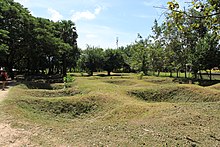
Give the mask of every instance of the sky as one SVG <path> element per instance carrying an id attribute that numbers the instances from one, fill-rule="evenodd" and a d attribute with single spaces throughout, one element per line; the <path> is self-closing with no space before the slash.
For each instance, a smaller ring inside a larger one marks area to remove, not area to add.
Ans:
<path id="1" fill-rule="evenodd" d="M 154 23 L 155 18 L 160 22 L 162 22 L 164 18 L 163 14 L 164 10 L 154 7 L 167 7 L 167 0 L 14 0 L 21 4 L 30 11 L 33 16 L 47 18 L 54 21 L 65 20 L 71 20 L 75 23 L 77 31 L 78 37 L 77 41 L 78 45 L 81 49 L 85 49 L 87 44 L 91 46 L 99 47 L 104 48 L 117 48 L 116 41 L 118 37 L 118 46 L 125 46 L 135 42 L 138 32 L 143 38 L 147 38 L 151 33 L 152 35 L 151 29 Z"/>

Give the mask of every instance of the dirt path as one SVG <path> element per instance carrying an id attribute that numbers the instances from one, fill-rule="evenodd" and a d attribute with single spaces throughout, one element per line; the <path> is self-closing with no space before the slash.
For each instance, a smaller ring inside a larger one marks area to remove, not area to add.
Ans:
<path id="1" fill-rule="evenodd" d="M 9 89 L 4 90 L 6 91 L 0 91 L 0 103 L 6 98 L 9 91 Z"/>
<path id="2" fill-rule="evenodd" d="M 11 122 L 10 118 L 7 117 L 9 116 L 5 116 L 4 112 L 1 112 L 0 115 L 1 119 L 0 120 L 0 146 L 3 147 L 12 147 L 29 146 L 33 146 L 28 138 L 31 134 L 31 133 L 21 129 L 16 129 L 11 127 Z M 7 86 L 7 87 L 3 92 L 0 88 L 0 111 L 2 106 L 1 103 L 6 99 L 9 92 L 11 88 L 11 86 Z M 14 84 L 9 84 L 12 85 Z"/>

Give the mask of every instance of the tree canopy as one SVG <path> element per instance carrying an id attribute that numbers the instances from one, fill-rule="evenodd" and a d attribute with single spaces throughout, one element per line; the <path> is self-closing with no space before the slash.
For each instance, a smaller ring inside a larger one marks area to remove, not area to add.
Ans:
<path id="1" fill-rule="evenodd" d="M 8 68 L 9 72 L 11 72 L 13 68 L 26 72 L 31 73 L 35 73 L 44 72 L 48 68 L 50 73 L 54 73 L 56 69 L 57 73 L 61 72 L 65 75 L 67 68 L 71 68 L 76 65 L 76 61 L 79 56 L 79 52 L 76 41 L 77 37 L 76 28 L 74 22 L 70 21 L 64 21 L 54 22 L 50 20 L 43 18 L 37 18 L 32 16 L 28 10 L 18 3 L 17 3 L 12 0 L 4 0 L 0 2 L 0 18 L 1 16 L 0 25 L 0 53 L 1 51 L 0 58 L 1 60 L 0 65 Z"/>

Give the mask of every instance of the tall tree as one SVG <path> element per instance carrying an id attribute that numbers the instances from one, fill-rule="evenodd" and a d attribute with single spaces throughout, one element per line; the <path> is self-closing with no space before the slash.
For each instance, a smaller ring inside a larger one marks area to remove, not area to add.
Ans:
<path id="1" fill-rule="evenodd" d="M 82 53 L 80 58 L 79 65 L 81 68 L 82 69 L 86 71 L 90 76 L 93 76 L 93 72 L 100 70 L 103 68 L 104 58 L 104 54 L 103 49 L 100 48 L 87 46 L 87 49 L 82 52 L 84 53 Z"/>
<path id="2" fill-rule="evenodd" d="M 1 17 L 0 22 L 1 38 L 1 42 L 3 42 L 4 52 L 5 57 L 3 58 L 4 66 L 8 67 L 9 73 L 13 79 L 12 70 L 12 69 L 15 65 L 17 63 L 23 59 L 26 56 L 28 48 L 28 41 L 31 36 L 30 32 L 30 28 L 32 24 L 32 20 L 33 18 L 27 9 L 24 9 L 23 6 L 18 3 L 17 3 L 12 0 L 8 0 L 6 1 L 4 0 L 0 2 L 0 13 Z"/>
<path id="3" fill-rule="evenodd" d="M 158 73 L 157 75 L 159 76 L 160 72 L 163 70 L 164 66 L 165 53 L 164 52 L 164 43 L 165 41 L 163 35 L 164 26 L 162 24 L 160 27 L 156 19 L 154 22 L 154 26 L 152 27 L 153 35 L 151 37 L 153 40 L 153 44 L 152 42 L 150 43 L 149 52 L 149 63 L 153 71 L 153 74 L 156 70 Z"/>
<path id="4" fill-rule="evenodd" d="M 77 42 L 76 40 L 78 36 L 76 32 L 76 28 L 74 23 L 70 20 L 66 21 L 67 20 L 62 20 L 64 21 L 58 22 L 56 23 L 56 27 L 58 31 L 57 32 L 57 37 L 60 37 L 64 42 L 69 44 L 71 47 L 70 49 L 64 52 L 63 53 L 62 57 L 63 67 L 63 75 L 66 75 L 67 67 L 71 69 L 74 66 L 76 66 L 76 63 L 79 57 L 80 53 L 78 48 L 77 47 Z"/>
<path id="5" fill-rule="evenodd" d="M 174 25 L 179 29 L 177 30 L 183 34 L 180 39 L 184 40 L 184 47 L 187 48 L 189 55 L 188 61 L 192 66 L 192 70 L 196 78 L 197 77 L 197 73 L 201 68 L 205 70 L 209 69 L 215 65 L 216 67 L 218 62 L 214 60 L 218 54 L 216 47 L 219 43 L 219 38 L 220 40 L 219 33 L 220 26 L 219 24 L 220 20 L 219 13 L 220 15 L 219 5 L 220 7 L 220 2 L 215 0 L 206 0 L 202 1 L 192 0 L 191 5 L 187 10 L 182 10 L 178 3 L 174 0 L 174 1 L 168 3 L 169 9 L 171 10 L 169 14 L 169 18 L 173 19 Z M 213 33 L 215 37 L 217 41 L 213 41 Z M 210 38 L 208 40 L 207 34 Z M 211 55 L 214 58 L 210 58 Z M 205 52 L 206 56 L 203 55 Z M 208 66 L 206 61 L 208 61 Z M 211 59 L 213 61 L 209 61 Z"/>
<path id="6" fill-rule="evenodd" d="M 146 75 L 148 74 L 149 66 L 149 61 L 148 63 L 149 55 L 149 47 L 148 49 L 149 40 L 147 39 L 143 39 L 140 35 L 139 33 L 138 36 L 138 37 L 135 43 L 136 44 L 131 45 L 130 53 L 131 51 L 131 56 L 129 60 L 131 61 L 130 63 L 131 68 L 135 70 L 140 72 L 140 71 L 144 72 L 145 76 Z"/>
<path id="7" fill-rule="evenodd" d="M 107 71 L 108 73 L 109 76 L 111 72 L 118 69 L 122 68 L 122 67 L 124 64 L 124 60 L 122 54 L 119 50 L 107 49 L 106 51 L 105 49 L 104 56 L 104 65 L 103 69 Z"/>

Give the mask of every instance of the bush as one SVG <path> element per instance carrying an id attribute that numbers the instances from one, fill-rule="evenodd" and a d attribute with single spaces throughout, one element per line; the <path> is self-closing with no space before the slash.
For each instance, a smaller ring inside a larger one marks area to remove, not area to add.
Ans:
<path id="1" fill-rule="evenodd" d="M 72 76 L 68 74 L 67 76 L 63 78 L 65 84 L 66 83 L 73 82 L 75 80 Z"/>

